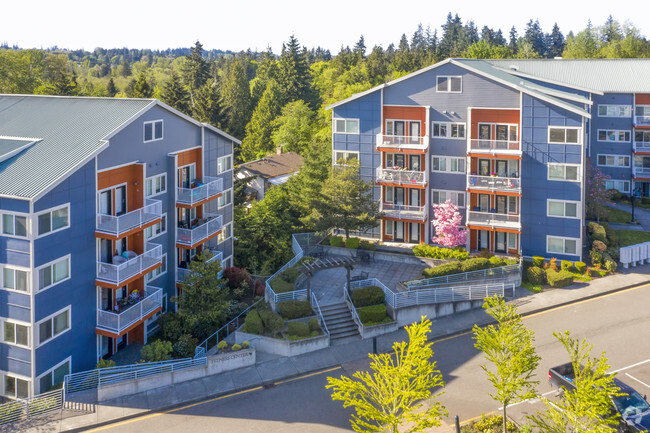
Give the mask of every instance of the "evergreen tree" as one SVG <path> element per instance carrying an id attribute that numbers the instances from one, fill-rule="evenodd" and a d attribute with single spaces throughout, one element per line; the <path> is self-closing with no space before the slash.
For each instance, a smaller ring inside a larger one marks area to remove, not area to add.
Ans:
<path id="1" fill-rule="evenodd" d="M 271 138 L 274 128 L 273 122 L 280 113 L 281 107 L 281 97 L 278 85 L 273 81 L 269 81 L 266 89 L 263 95 L 254 111 L 250 121 L 246 126 L 246 132 L 242 141 L 241 150 L 241 159 L 244 161 L 251 161 L 262 157 L 274 150 L 273 143 Z"/>
<path id="2" fill-rule="evenodd" d="M 131 74 L 131 66 L 129 60 L 125 57 L 121 59 L 120 68 L 120 74 L 124 77 L 129 77 Z"/>
<path id="3" fill-rule="evenodd" d="M 613 19 L 612 15 L 610 14 L 600 32 L 600 40 L 606 44 L 623 39 L 623 36 L 621 30 L 620 25 L 617 21 Z"/>
<path id="4" fill-rule="evenodd" d="M 193 105 L 194 101 L 194 97 L 197 90 L 205 84 L 209 77 L 209 72 L 210 68 L 208 63 L 203 56 L 203 48 L 201 43 L 197 40 L 189 55 L 185 56 L 182 66 L 182 78 L 189 91 L 190 100 Z"/>
<path id="5" fill-rule="evenodd" d="M 291 195 L 291 200 L 295 208 L 299 211 L 300 219 L 307 230 L 315 230 L 315 221 L 311 218 L 312 207 L 312 203 L 319 195 L 324 183 L 328 176 L 331 165 L 331 143 L 324 141 L 315 141 L 305 148 L 303 155 L 303 163 L 298 174 L 290 178 L 287 183 L 287 187 Z"/>
<path id="6" fill-rule="evenodd" d="M 506 46 L 507 44 L 507 42 L 501 30 L 502 29 L 499 29 L 494 36 L 493 40 L 493 44 L 498 45 Z"/>
<path id="7" fill-rule="evenodd" d="M 533 50 L 540 56 L 544 55 L 546 51 L 545 44 L 545 36 L 537 19 L 534 23 L 532 19 L 527 23 L 523 39 L 531 45 Z"/>
<path id="8" fill-rule="evenodd" d="M 556 57 L 561 56 L 565 46 L 565 40 L 563 35 L 560 30 L 558 25 L 555 22 L 551 33 L 548 37 L 547 44 L 547 57 L 552 58 Z"/>
<path id="9" fill-rule="evenodd" d="M 221 110 L 219 102 L 218 87 L 214 84 L 208 82 L 197 90 L 192 108 L 192 117 L 202 122 L 207 123 L 220 128 L 222 127 Z M 240 147 L 235 147 L 235 151 L 236 153 Z"/>
<path id="10" fill-rule="evenodd" d="M 153 95 L 153 90 L 151 86 L 147 80 L 144 73 L 140 73 L 138 77 L 133 86 L 132 95 L 131 97 L 136 98 L 151 98 Z"/>
<path id="11" fill-rule="evenodd" d="M 435 29 L 432 34 L 429 25 L 425 32 L 426 46 L 427 56 L 425 61 L 426 65 L 432 64 L 436 62 L 438 57 L 438 44 L 437 29 Z"/>
<path id="12" fill-rule="evenodd" d="M 301 99 L 309 103 L 313 103 L 311 92 L 311 78 L 309 69 L 307 65 L 304 53 L 298 42 L 294 35 L 291 35 L 287 44 L 283 44 L 279 64 L 279 70 L 278 81 L 284 101 L 289 102 Z"/>
<path id="13" fill-rule="evenodd" d="M 357 63 L 361 61 L 365 58 L 366 48 L 366 47 L 363 35 L 361 35 L 359 40 L 355 45 L 353 49 L 354 55 L 355 53 L 356 61 Z"/>
<path id="14" fill-rule="evenodd" d="M 474 43 L 479 41 L 478 29 L 477 28 L 475 24 L 471 19 L 466 25 L 465 28 L 466 41 L 467 45 L 470 45 Z"/>
<path id="15" fill-rule="evenodd" d="M 481 31 L 481 40 L 486 42 L 489 44 L 493 44 L 494 36 L 494 31 L 490 28 L 488 26 L 484 26 Z"/>
<path id="16" fill-rule="evenodd" d="M 367 69 L 369 78 L 372 84 L 375 85 L 379 84 L 384 81 L 385 76 L 387 75 L 389 70 L 389 66 L 384 53 L 383 49 L 379 46 L 375 46 L 370 54 L 367 59 L 366 64 Z"/>
<path id="17" fill-rule="evenodd" d="M 108 82 L 106 87 L 107 93 L 109 97 L 115 97 L 118 91 L 115 85 L 113 78 L 111 77 Z"/>
<path id="18" fill-rule="evenodd" d="M 514 26 L 510 30 L 509 34 L 509 38 L 508 47 L 513 53 L 513 54 L 517 54 L 518 46 L 518 37 L 517 32 Z"/>
<path id="19" fill-rule="evenodd" d="M 191 114 L 189 99 L 189 95 L 182 83 L 178 74 L 172 70 L 169 80 L 166 82 L 160 95 L 160 100 L 172 107 L 186 114 Z"/>
<path id="20" fill-rule="evenodd" d="M 249 85 L 246 76 L 246 70 L 242 60 L 234 59 L 230 63 L 227 75 L 223 83 L 221 91 L 221 103 L 224 113 L 224 119 L 226 132 L 236 137 L 243 137 L 249 116 L 250 108 L 250 94 Z"/>
<path id="21" fill-rule="evenodd" d="M 440 44 L 440 53 L 442 58 L 457 57 L 461 55 L 469 45 L 467 42 L 466 29 L 462 24 L 462 22 L 458 15 L 452 16 L 449 12 L 446 23 L 443 26 L 443 35 Z"/>
<path id="22" fill-rule="evenodd" d="M 405 34 L 402 34 L 398 47 L 395 53 L 395 57 L 392 63 L 395 70 L 405 72 L 409 72 L 413 70 L 413 60 L 407 38 Z"/>

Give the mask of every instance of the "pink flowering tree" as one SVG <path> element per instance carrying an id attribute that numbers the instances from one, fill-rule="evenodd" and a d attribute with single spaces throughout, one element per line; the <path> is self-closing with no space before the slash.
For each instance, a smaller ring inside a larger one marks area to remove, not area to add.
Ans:
<path id="1" fill-rule="evenodd" d="M 451 200 L 447 200 L 445 203 L 434 205 L 434 219 L 432 222 L 436 235 L 432 241 L 440 245 L 448 247 L 464 246 L 466 243 L 467 232 L 461 226 L 462 217 L 458 210 L 458 207 L 451 202 Z"/>
<path id="2" fill-rule="evenodd" d="M 611 177 L 605 174 L 598 168 L 592 169 L 589 167 L 587 171 L 587 214 L 591 219 L 595 219 L 599 223 L 601 218 L 608 216 L 608 209 L 606 205 L 609 201 L 611 197 L 611 191 L 606 189 L 606 181 L 610 179 Z"/>

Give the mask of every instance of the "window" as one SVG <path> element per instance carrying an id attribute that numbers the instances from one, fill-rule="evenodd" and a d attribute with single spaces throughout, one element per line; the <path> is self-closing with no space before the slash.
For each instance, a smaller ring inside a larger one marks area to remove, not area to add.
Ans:
<path id="1" fill-rule="evenodd" d="M 465 208 L 465 192 L 461 192 L 440 190 L 432 190 L 432 204 L 439 204 L 444 203 L 448 200 L 451 200 L 453 204 L 461 208 Z"/>
<path id="2" fill-rule="evenodd" d="M 628 193 L 630 192 L 630 181 L 622 180 L 606 180 L 605 183 L 605 188 L 608 189 L 615 189 L 619 191 L 619 192 Z"/>
<path id="3" fill-rule="evenodd" d="M 145 278 L 145 282 L 149 282 L 157 278 L 162 275 L 166 274 L 167 270 L 167 254 L 165 253 L 162 257 L 162 265 L 159 267 L 146 274 Z"/>
<path id="4" fill-rule="evenodd" d="M 232 189 L 227 189 L 229 190 L 224 191 L 222 195 L 217 199 L 218 207 L 220 208 L 230 204 L 232 201 Z"/>
<path id="5" fill-rule="evenodd" d="M 69 357 L 64 361 L 51 369 L 39 377 L 38 381 L 39 385 L 39 393 L 44 393 L 50 390 L 54 387 L 62 383 L 63 383 L 65 375 L 70 374 L 70 364 L 71 358 Z"/>
<path id="6" fill-rule="evenodd" d="M 631 105 L 598 105 L 598 117 L 631 117 Z"/>
<path id="7" fill-rule="evenodd" d="M 39 291 L 44 290 L 50 287 L 70 278 L 70 255 L 46 265 L 38 270 Z"/>
<path id="8" fill-rule="evenodd" d="M 225 224 L 222 230 L 217 237 L 217 243 L 221 243 L 223 242 L 232 236 L 232 223 L 227 223 L 229 224 Z"/>
<path id="9" fill-rule="evenodd" d="M 228 155 L 223 157 L 218 158 L 217 163 L 217 170 L 218 174 L 228 171 L 232 169 L 232 155 Z"/>
<path id="10" fill-rule="evenodd" d="M 510 233 L 510 231 L 507 235 L 507 248 L 510 250 L 516 250 L 517 248 L 517 233 Z"/>
<path id="11" fill-rule="evenodd" d="M 155 120 L 157 121 L 144 122 L 144 142 L 147 142 L 161 140 L 163 137 L 163 120 Z"/>
<path id="12" fill-rule="evenodd" d="M 465 174 L 465 158 L 446 157 L 442 157 L 432 156 L 432 171 L 437 172 L 445 172 L 461 174 Z"/>
<path id="13" fill-rule="evenodd" d="M 5 377 L 5 385 L 4 394 L 9 397 L 25 399 L 29 397 L 29 381 L 22 379 L 6 374 Z"/>
<path id="14" fill-rule="evenodd" d="M 635 129 L 635 134 L 634 141 L 638 143 L 650 143 L 650 131 L 636 130 Z"/>
<path id="15" fill-rule="evenodd" d="M 5 267 L 2 271 L 2 288 L 7 289 L 14 290 L 22 292 L 29 292 L 28 280 L 29 282 L 28 273 L 29 272 L 16 269 Z"/>
<path id="16" fill-rule="evenodd" d="M 66 205 L 59 208 L 47 211 L 38 215 L 37 219 L 38 221 L 38 235 L 44 235 L 68 228 L 69 226 L 69 206 Z"/>
<path id="17" fill-rule="evenodd" d="M 145 229 L 145 240 L 149 240 L 166 233 L 166 225 L 167 215 L 165 212 L 162 216 L 161 221 Z"/>
<path id="18" fill-rule="evenodd" d="M 27 217 L 10 214 L 2 214 L 2 234 L 7 235 L 23 237 L 27 237 Z"/>
<path id="19" fill-rule="evenodd" d="M 646 105 L 639 105 L 635 106 L 635 116 L 646 117 L 646 116 L 650 116 L 650 106 Z"/>
<path id="20" fill-rule="evenodd" d="M 547 253 L 556 254 L 554 253 L 573 255 L 577 255 L 577 248 L 579 240 L 580 239 L 572 238 L 557 237 L 551 236 L 546 236 L 547 242 Z"/>
<path id="21" fill-rule="evenodd" d="M 146 179 L 145 196 L 149 198 L 166 192 L 166 174 L 160 174 Z"/>
<path id="22" fill-rule="evenodd" d="M 462 76 L 437 76 L 437 86 L 436 88 L 437 92 L 451 92 L 458 93 L 462 92 Z"/>
<path id="23" fill-rule="evenodd" d="M 64 311 L 54 314 L 38 323 L 38 334 L 39 344 L 43 344 L 70 329 L 70 307 L 67 307 Z"/>
<path id="24" fill-rule="evenodd" d="M 550 200 L 550 198 L 547 202 L 547 216 L 558 217 L 575 218 L 579 218 L 578 211 L 578 202 L 557 200 Z"/>
<path id="25" fill-rule="evenodd" d="M 436 122 L 432 122 L 432 137 L 441 138 L 466 138 L 465 129 L 465 123 Z"/>
<path id="26" fill-rule="evenodd" d="M 7 321 L 5 321 L 3 328 L 3 342 L 15 345 L 29 347 L 29 326 L 24 325 Z"/>
<path id="27" fill-rule="evenodd" d="M 548 143 L 573 144 L 581 144 L 581 128 L 577 127 L 548 127 Z"/>
<path id="28" fill-rule="evenodd" d="M 359 119 L 348 119 L 336 118 L 333 119 L 334 125 L 334 132 L 336 133 L 355 134 L 359 134 Z"/>
<path id="29" fill-rule="evenodd" d="M 631 132 L 628 130 L 598 130 L 598 141 L 607 142 L 623 142 L 625 143 L 630 142 Z"/>
<path id="30" fill-rule="evenodd" d="M 351 161 L 359 159 L 359 152 L 353 151 L 334 151 L 334 165 L 345 165 Z"/>
<path id="31" fill-rule="evenodd" d="M 578 165 L 570 165 L 564 164 L 548 163 L 548 180 L 573 181 L 579 181 Z"/>
<path id="32" fill-rule="evenodd" d="M 597 166 L 616 167 L 630 167 L 630 156 L 620 155 L 613 155 L 599 154 L 597 157 Z"/>

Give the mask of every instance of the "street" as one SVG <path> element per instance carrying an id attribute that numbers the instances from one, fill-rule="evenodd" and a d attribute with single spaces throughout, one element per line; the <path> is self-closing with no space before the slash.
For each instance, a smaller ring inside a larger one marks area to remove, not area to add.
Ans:
<path id="1" fill-rule="evenodd" d="M 356 369 L 367 367 L 367 360 L 361 360 L 327 372 L 278 383 L 267 389 L 260 388 L 214 399 L 162 413 L 156 413 L 97 428 L 89 431 L 109 431 L 132 432 L 154 431 L 158 433 L 185 431 L 200 432 L 330 432 L 351 431 L 348 420 L 351 411 L 343 408 L 341 402 L 332 402 L 328 391 L 324 388 L 327 375 L 351 374 Z M 644 335 L 650 324 L 647 307 L 650 303 L 650 286 L 643 286 L 534 314 L 525 318 L 523 322 L 535 332 L 537 352 L 542 358 L 537 373 L 539 394 L 548 394 L 553 390 L 547 382 L 548 368 L 568 361 L 565 350 L 551 333 L 569 329 L 574 338 L 585 338 L 594 345 L 592 356 L 598 356 L 604 351 L 609 359 L 612 371 L 621 370 L 617 376 L 642 394 L 650 394 L 650 340 Z M 468 333 L 439 341 L 434 344 L 435 358 L 447 384 L 440 398 L 449 411 L 446 422 L 452 422 L 454 415 L 459 415 L 462 422 L 498 410 L 500 405 L 489 397 L 491 386 L 479 366 L 484 359 L 473 346 L 472 334 Z M 508 411 L 520 421 L 525 414 L 543 408 L 538 401 L 520 403 Z"/>

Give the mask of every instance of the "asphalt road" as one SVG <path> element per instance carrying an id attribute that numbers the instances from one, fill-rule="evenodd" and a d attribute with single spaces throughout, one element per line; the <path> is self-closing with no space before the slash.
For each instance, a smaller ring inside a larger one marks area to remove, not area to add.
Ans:
<path id="1" fill-rule="evenodd" d="M 251 390 L 162 413 L 156 413 L 90 430 L 116 432 L 261 432 L 265 433 L 332 432 L 351 431 L 348 420 L 351 410 L 342 408 L 341 402 L 331 402 L 329 391 L 324 388 L 327 375 L 350 374 L 357 369 L 367 367 L 367 360 L 362 360 L 328 372 L 276 384 L 273 388 Z M 549 367 L 567 362 L 566 351 L 552 334 L 567 329 L 577 338 L 585 338 L 595 346 L 591 354 L 596 356 L 605 351 L 613 370 L 621 370 L 617 376 L 643 394 L 650 394 L 650 339 L 646 337 L 650 325 L 650 285 L 648 285 L 528 316 L 524 320 L 526 325 L 535 331 L 537 352 L 542 358 L 537 374 L 539 394 L 548 394 L 553 392 L 547 381 Z M 497 410 L 501 406 L 487 395 L 493 390 L 479 366 L 484 358 L 473 346 L 472 334 L 469 333 L 436 342 L 433 347 L 438 365 L 447 384 L 440 398 L 449 411 L 448 423 L 457 413 L 463 422 Z M 538 401 L 523 402 L 508 411 L 517 418 L 542 408 Z"/>

